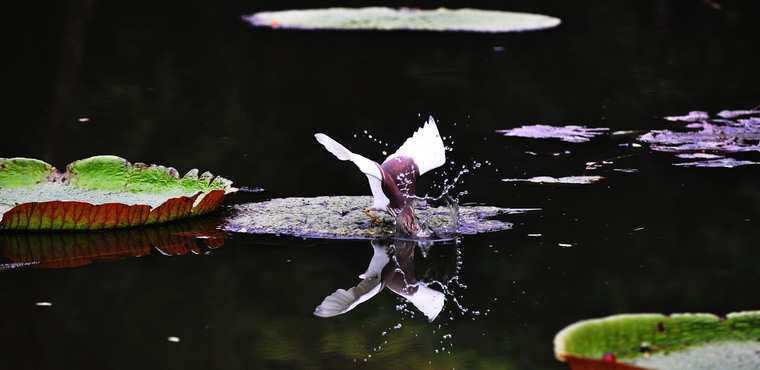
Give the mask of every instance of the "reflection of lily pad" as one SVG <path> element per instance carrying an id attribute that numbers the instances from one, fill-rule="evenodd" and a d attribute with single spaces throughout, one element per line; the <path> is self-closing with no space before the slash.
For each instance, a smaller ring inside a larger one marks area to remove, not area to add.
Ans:
<path id="1" fill-rule="evenodd" d="M 583 126 L 571 125 L 565 126 L 535 125 L 529 125 L 507 130 L 498 130 L 495 132 L 508 136 L 514 136 L 532 138 L 554 138 L 569 142 L 586 142 L 594 137 L 608 132 L 609 128 L 590 128 Z"/>
<path id="2" fill-rule="evenodd" d="M 593 183 L 605 178 L 601 176 L 570 176 L 557 178 L 553 177 L 545 176 L 534 177 L 525 179 L 513 178 L 508 178 L 502 179 L 502 181 L 509 182 L 528 182 L 537 183 L 560 184 L 588 184 Z"/>
<path id="3" fill-rule="evenodd" d="M 760 350 L 760 311 L 750 311 L 729 314 L 725 319 L 709 314 L 677 314 L 669 316 L 658 314 L 628 314 L 611 316 L 606 318 L 581 321 L 565 328 L 554 337 L 555 355 L 562 360 L 572 360 L 573 358 L 606 359 L 612 358 L 626 363 L 647 368 L 682 368 L 686 369 L 703 368 L 759 368 L 760 358 L 756 353 Z"/>
<path id="4" fill-rule="evenodd" d="M 149 254 L 154 248 L 164 255 L 172 256 L 190 253 L 199 254 L 211 248 L 216 248 L 224 245 L 227 233 L 217 229 L 219 221 L 217 218 L 199 218 L 149 227 L 91 232 L 61 233 L 0 233 L 0 246 L 4 255 L 11 261 L 0 265 L 0 270 L 29 266 L 37 268 L 67 268 L 85 265 L 98 261 L 116 260 L 131 256 L 137 257 Z"/>
<path id="5" fill-rule="evenodd" d="M 235 214 L 229 218 L 224 229 L 236 232 L 295 235 L 296 236 L 322 238 L 340 238 L 363 239 L 389 237 L 393 235 L 393 227 L 390 223 L 374 224 L 363 211 L 372 204 L 372 196 L 326 196 L 312 198 L 289 198 L 273 199 L 265 202 L 237 205 L 233 207 Z M 498 214 L 516 213 L 525 211 L 486 206 L 459 206 L 459 219 L 458 232 L 462 234 L 471 234 L 509 229 L 512 223 L 487 218 Z M 426 221 L 431 228 L 438 231 L 451 228 L 452 218 L 451 210 L 445 207 L 417 210 L 416 212 L 421 221 Z"/>
<path id="6" fill-rule="evenodd" d="M 543 15 L 472 9 L 460 9 L 456 10 L 441 8 L 434 10 L 425 10 L 404 8 L 396 9 L 381 7 L 368 7 L 366 8 L 339 8 L 277 11 L 257 13 L 244 18 L 255 26 L 263 26 L 275 28 L 349 30 L 407 30 L 440 31 L 495 32 L 505 32 L 535 30 L 554 27 L 561 23 L 559 19 Z"/>
<path id="7" fill-rule="evenodd" d="M 33 159 L 22 158 L 0 159 L 0 211 L 3 215 L 0 230 L 30 230 L 105 229 L 153 224 L 205 214 L 219 207 L 225 194 L 236 190 L 229 180 L 214 176 L 207 172 L 199 175 L 197 170 L 191 170 L 183 177 L 179 177 L 175 168 L 137 163 L 133 165 L 121 158 L 113 156 L 96 156 L 69 164 L 66 171 L 61 173 L 47 163 Z"/>

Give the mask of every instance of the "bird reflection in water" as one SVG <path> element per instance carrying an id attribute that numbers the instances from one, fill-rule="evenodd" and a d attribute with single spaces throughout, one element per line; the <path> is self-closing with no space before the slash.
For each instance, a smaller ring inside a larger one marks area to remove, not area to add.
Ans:
<path id="1" fill-rule="evenodd" d="M 378 294 L 385 286 L 410 302 L 432 322 L 442 310 L 446 299 L 444 293 L 431 287 L 436 284 L 443 288 L 456 274 L 458 267 L 456 253 L 445 253 L 434 258 L 429 251 L 430 245 L 419 241 L 391 239 L 390 240 L 372 240 L 373 256 L 366 271 L 358 277 L 363 279 L 358 285 L 347 290 L 339 289 L 325 298 L 321 304 L 315 309 L 314 314 L 320 317 L 333 317 L 347 312 Z M 450 243 L 441 247 L 451 247 Z M 447 250 L 456 251 L 456 247 Z"/>

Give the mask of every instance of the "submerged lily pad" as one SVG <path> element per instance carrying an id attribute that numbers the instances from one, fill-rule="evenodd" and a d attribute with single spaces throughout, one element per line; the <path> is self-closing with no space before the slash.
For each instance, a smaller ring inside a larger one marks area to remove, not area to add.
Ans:
<path id="1" fill-rule="evenodd" d="M 559 359 L 565 361 L 577 358 L 594 359 L 609 359 L 647 368 L 689 369 L 702 368 L 760 368 L 760 357 L 756 354 L 760 349 L 760 311 L 731 313 L 723 319 L 711 314 L 676 314 L 668 316 L 657 314 L 622 314 L 599 319 L 585 320 L 566 327 L 555 336 L 554 343 L 555 356 Z"/>
<path id="2" fill-rule="evenodd" d="M 560 184 L 588 184 L 596 182 L 605 178 L 606 177 L 600 176 L 570 176 L 557 178 L 553 177 L 545 176 L 534 177 L 525 179 L 513 178 L 506 178 L 501 181 L 508 182 L 528 182 L 537 183 Z"/>
<path id="3" fill-rule="evenodd" d="M 553 17 L 535 14 L 471 9 L 445 9 L 425 10 L 405 8 L 397 9 L 382 7 L 368 7 L 364 8 L 335 8 L 260 12 L 244 18 L 255 26 L 312 30 L 396 30 L 441 31 L 490 32 L 507 32 L 536 30 L 554 27 L 560 24 L 560 20 Z"/>
<path id="4" fill-rule="evenodd" d="M 97 156 L 70 163 L 63 174 L 47 163 L 35 159 L 21 158 L 0 159 L 0 211 L 2 215 L 0 230 L 91 230 L 138 226 L 165 222 L 205 214 L 218 208 L 226 194 L 238 190 L 231 186 L 230 181 L 206 172 L 199 175 L 195 168 L 181 178 L 174 168 L 140 163 L 132 164 L 122 158 L 111 156 Z"/>
<path id="5" fill-rule="evenodd" d="M 583 126 L 571 125 L 565 126 L 535 125 L 529 125 L 507 130 L 498 130 L 495 132 L 508 136 L 514 136 L 530 138 L 555 138 L 564 141 L 577 143 L 582 142 L 586 142 L 596 136 L 604 134 L 608 132 L 610 128 L 590 128 Z"/>
<path id="6" fill-rule="evenodd" d="M 249 203 L 233 206 L 234 214 L 227 220 L 226 231 L 262 234 L 281 234 L 305 237 L 323 238 L 373 239 L 393 236 L 394 228 L 391 222 L 376 224 L 363 211 L 373 204 L 372 196 L 324 196 L 309 198 L 280 198 L 258 203 Z M 527 210 L 508 209 L 489 206 L 459 206 L 457 230 L 451 230 L 453 217 L 451 208 L 443 207 L 416 210 L 418 217 L 434 230 L 449 233 L 471 234 L 511 229 L 511 223 L 488 218 L 496 215 L 523 212 Z"/>

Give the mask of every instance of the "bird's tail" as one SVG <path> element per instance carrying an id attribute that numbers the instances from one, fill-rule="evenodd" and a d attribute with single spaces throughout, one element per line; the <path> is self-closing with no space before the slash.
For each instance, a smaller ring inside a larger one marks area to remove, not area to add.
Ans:
<path id="1" fill-rule="evenodd" d="M 339 159 L 344 161 L 351 160 L 351 155 L 354 154 L 336 141 L 326 135 L 318 132 L 315 136 L 318 142 L 322 144 L 329 151 L 333 154 Z"/>

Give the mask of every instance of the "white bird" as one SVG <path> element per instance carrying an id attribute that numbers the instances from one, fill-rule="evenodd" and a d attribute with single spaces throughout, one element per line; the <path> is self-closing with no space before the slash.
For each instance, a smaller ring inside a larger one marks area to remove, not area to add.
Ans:
<path id="1" fill-rule="evenodd" d="M 382 210 L 399 219 L 406 230 L 413 233 L 420 229 L 413 208 L 413 199 L 415 192 L 415 186 L 417 177 L 444 164 L 446 160 L 445 155 L 445 148 L 434 119 L 431 115 L 427 122 L 400 146 L 396 152 L 388 156 L 381 165 L 374 161 L 352 152 L 325 134 L 319 133 L 315 134 L 317 141 L 323 145 L 340 160 L 351 161 L 367 176 L 374 199 L 374 204 L 364 212 L 376 221 L 383 221 L 369 213 L 373 210 Z"/>

